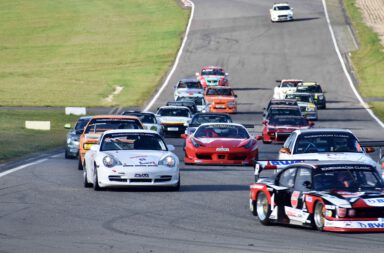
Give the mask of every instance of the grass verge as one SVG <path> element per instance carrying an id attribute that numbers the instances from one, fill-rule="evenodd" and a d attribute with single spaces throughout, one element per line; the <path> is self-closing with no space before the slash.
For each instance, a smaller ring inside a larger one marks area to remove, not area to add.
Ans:
<path id="1" fill-rule="evenodd" d="M 364 97 L 384 97 L 384 87 L 383 83 L 384 69 L 384 49 L 380 42 L 378 35 L 369 27 L 364 22 L 361 13 L 354 0 L 345 0 L 344 3 L 357 35 L 360 43 L 360 48 L 352 53 L 352 57 L 351 57 L 354 69 L 360 82 L 359 88 L 360 94 Z M 384 107 L 380 105 L 382 103 L 370 103 L 376 115 L 379 115 L 382 120 L 384 119 L 384 115 L 382 110 Z"/>
<path id="2" fill-rule="evenodd" d="M 148 98 L 160 81 L 174 59 L 188 20 L 189 10 L 180 8 L 176 0 L 115 0 L 111 1 L 99 0 L 35 0 L 31 1 L 19 0 L 2 0 L 0 4 L 0 86 L 1 93 L 0 106 L 21 106 L 139 106 Z M 114 91 L 116 86 L 124 87 L 122 92 L 109 102 L 105 99 Z"/>
<path id="3" fill-rule="evenodd" d="M 62 146 L 64 147 L 66 139 L 66 134 L 68 130 L 64 129 L 64 123 L 70 123 L 73 125 L 76 123 L 78 116 L 68 116 L 64 114 L 64 111 L 60 112 L 56 111 L 41 111 L 19 110 L 1 110 L 0 117 L 0 137 L 1 141 L 0 150 L 0 163 L 21 157 L 31 153 L 45 151 L 53 148 Z M 45 131 L 25 129 L 25 120 L 51 121 L 51 131 Z"/>

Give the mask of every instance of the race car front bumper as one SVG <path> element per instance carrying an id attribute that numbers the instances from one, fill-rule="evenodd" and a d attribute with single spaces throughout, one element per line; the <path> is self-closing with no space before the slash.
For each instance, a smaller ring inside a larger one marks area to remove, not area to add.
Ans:
<path id="1" fill-rule="evenodd" d="M 326 219 L 325 222 L 323 230 L 325 231 L 340 232 L 384 232 L 384 218 L 378 218 L 374 219 L 369 219 L 359 220 L 355 219 L 351 220 L 333 220 L 331 221 Z"/>

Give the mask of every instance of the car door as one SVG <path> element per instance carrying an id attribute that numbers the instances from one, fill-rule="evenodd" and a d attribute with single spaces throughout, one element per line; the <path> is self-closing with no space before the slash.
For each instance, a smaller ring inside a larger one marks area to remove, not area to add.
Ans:
<path id="1" fill-rule="evenodd" d="M 279 174 L 276 184 L 281 187 L 277 192 L 276 196 L 275 197 L 275 201 L 278 205 L 279 206 L 278 211 L 278 217 L 280 222 L 286 222 L 287 218 L 286 214 L 285 209 L 286 206 L 290 206 L 290 202 L 291 196 L 293 190 L 296 171 L 295 167 L 287 168 Z"/>
<path id="2" fill-rule="evenodd" d="M 290 187 L 288 192 L 289 196 L 289 202 L 285 208 L 285 212 L 288 218 L 292 221 L 303 223 L 307 220 L 309 213 L 308 215 L 307 209 L 305 205 L 304 198 L 304 194 L 310 190 L 312 180 L 311 179 L 311 169 L 304 167 L 298 167 L 296 173 L 294 181 L 294 185 L 291 189 Z"/>

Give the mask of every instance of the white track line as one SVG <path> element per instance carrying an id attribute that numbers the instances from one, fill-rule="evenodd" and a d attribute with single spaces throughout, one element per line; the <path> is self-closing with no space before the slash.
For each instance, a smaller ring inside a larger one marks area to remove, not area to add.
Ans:
<path id="1" fill-rule="evenodd" d="M 11 173 L 15 172 L 30 166 L 39 164 L 43 162 L 48 160 L 48 158 L 44 158 L 44 159 L 37 160 L 37 161 L 22 165 L 12 169 L 8 170 L 4 172 L 0 173 L 0 178 Z"/>
<path id="2" fill-rule="evenodd" d="M 355 95 L 358 99 L 361 104 L 367 111 L 378 124 L 383 128 L 384 128 L 384 123 L 378 118 L 376 116 L 366 103 L 364 101 L 356 89 L 354 85 L 351 77 L 346 67 L 344 60 L 341 55 L 334 33 L 329 17 L 325 0 L 322 0 L 324 10 L 326 19 L 328 26 L 332 39 L 337 55 L 341 64 L 343 70 L 348 80 L 350 86 Z"/>
<path id="3" fill-rule="evenodd" d="M 173 66 L 171 70 L 165 80 L 161 87 L 153 98 L 145 108 L 144 111 L 148 111 L 153 105 L 168 84 L 168 83 L 176 68 L 179 62 L 181 56 L 188 37 L 189 32 L 192 21 L 194 14 L 194 3 L 191 1 L 187 1 L 190 3 L 191 9 L 191 14 L 188 23 L 184 38 L 182 42 L 181 46 L 179 50 Z"/>

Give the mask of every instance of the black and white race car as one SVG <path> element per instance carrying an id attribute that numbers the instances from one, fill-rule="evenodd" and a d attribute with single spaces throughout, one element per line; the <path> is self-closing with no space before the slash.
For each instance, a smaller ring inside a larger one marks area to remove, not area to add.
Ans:
<path id="1" fill-rule="evenodd" d="M 259 161 L 255 168 L 256 183 L 250 185 L 250 210 L 254 216 L 258 216 L 259 221 L 264 225 L 275 223 L 291 224 L 312 227 L 322 231 L 347 232 L 369 232 L 384 231 L 384 183 L 374 166 L 363 163 L 344 161 L 290 161 Z M 265 178 L 267 173 L 271 174 Z"/>

